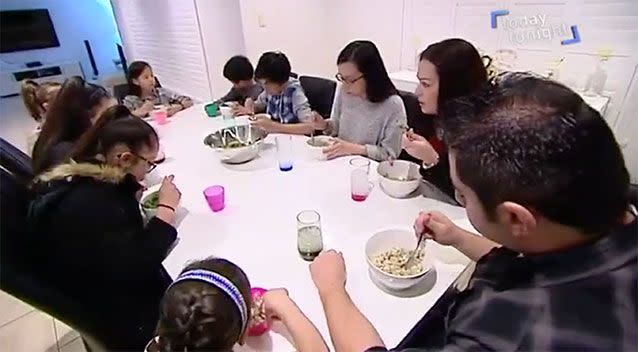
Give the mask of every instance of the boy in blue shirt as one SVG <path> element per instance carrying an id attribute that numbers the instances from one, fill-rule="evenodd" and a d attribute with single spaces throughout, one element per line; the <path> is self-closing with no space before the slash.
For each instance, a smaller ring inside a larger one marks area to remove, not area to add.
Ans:
<path id="1" fill-rule="evenodd" d="M 298 80 L 290 77 L 291 71 L 291 66 L 287 57 L 282 52 L 266 52 L 260 58 L 255 70 L 255 79 L 264 87 L 264 91 L 258 96 L 253 112 L 265 112 L 270 115 L 270 119 L 264 117 L 256 119 L 252 124 L 270 133 L 305 134 L 310 134 L 315 130 L 313 122 L 315 118 L 315 114 L 311 109 L 307 98 Z"/>

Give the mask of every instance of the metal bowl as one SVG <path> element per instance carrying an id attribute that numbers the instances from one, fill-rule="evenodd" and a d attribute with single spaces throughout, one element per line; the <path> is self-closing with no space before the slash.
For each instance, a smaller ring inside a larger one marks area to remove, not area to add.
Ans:
<path id="1" fill-rule="evenodd" d="M 260 146 L 267 134 L 261 129 L 248 125 L 239 125 L 218 130 L 205 137 L 204 144 L 212 148 L 221 154 L 221 161 L 230 164 L 238 164 L 247 162 L 255 158 L 259 152 Z"/>

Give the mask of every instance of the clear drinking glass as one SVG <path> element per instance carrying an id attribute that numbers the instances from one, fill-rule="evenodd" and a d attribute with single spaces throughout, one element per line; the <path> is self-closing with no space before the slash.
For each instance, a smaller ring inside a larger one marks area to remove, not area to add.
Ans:
<path id="1" fill-rule="evenodd" d="M 298 235 L 297 240 L 298 251 L 302 259 L 309 261 L 313 261 L 323 249 L 322 232 L 321 230 L 320 217 L 319 213 L 313 210 L 304 210 L 297 214 L 297 231 Z"/>
<path id="2" fill-rule="evenodd" d="M 372 185 L 368 178 L 370 162 L 368 159 L 362 158 L 354 158 L 350 160 L 350 165 L 355 168 L 351 171 L 351 197 L 354 201 L 361 202 L 367 199 L 372 188 Z"/>
<path id="3" fill-rule="evenodd" d="M 293 166 L 292 157 L 292 138 L 289 134 L 285 136 L 277 136 L 276 138 L 277 154 L 278 162 L 280 170 L 286 172 L 292 170 Z"/>

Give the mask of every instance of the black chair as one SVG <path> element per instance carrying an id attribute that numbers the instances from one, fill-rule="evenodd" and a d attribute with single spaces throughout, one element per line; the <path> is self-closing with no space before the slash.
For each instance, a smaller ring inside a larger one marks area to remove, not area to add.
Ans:
<path id="1" fill-rule="evenodd" d="M 0 289 L 18 298 L 36 308 L 68 324 L 80 333 L 88 351 L 100 351 L 105 350 L 102 343 L 92 337 L 93 332 L 100 332 L 101 317 L 92 315 L 90 307 L 80 306 L 61 292 L 43 283 L 32 266 L 35 256 L 33 249 L 36 242 L 31 240 L 27 220 L 28 206 L 32 196 L 26 185 L 32 178 L 30 158 L 9 143 L 0 138 L 0 245 Z"/>
<path id="2" fill-rule="evenodd" d="M 126 96 L 129 95 L 129 88 L 128 83 L 123 83 L 125 84 L 120 84 L 113 86 L 113 95 L 118 101 L 118 103 L 122 104 Z M 158 88 L 161 88 L 162 86 L 159 81 L 157 77 L 155 77 L 156 84 L 154 85 Z"/>
<path id="3" fill-rule="evenodd" d="M 33 178 L 32 160 L 29 156 L 2 138 L 0 138 L 0 164 L 23 185 L 27 185 Z"/>
<path id="4" fill-rule="evenodd" d="M 331 80 L 318 77 L 308 76 L 301 76 L 299 79 L 301 85 L 309 101 L 311 109 L 317 112 L 325 118 L 329 118 L 331 112 L 336 90 L 336 82 Z"/>
<path id="5" fill-rule="evenodd" d="M 638 184 L 630 184 L 628 194 L 629 203 L 631 204 L 638 209 Z"/>

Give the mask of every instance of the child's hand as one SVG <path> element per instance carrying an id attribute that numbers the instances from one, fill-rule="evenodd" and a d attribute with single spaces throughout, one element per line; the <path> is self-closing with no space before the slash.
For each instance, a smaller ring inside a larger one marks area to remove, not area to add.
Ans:
<path id="1" fill-rule="evenodd" d="M 252 125 L 263 130 L 267 133 L 275 133 L 278 125 L 278 123 L 266 117 L 262 117 L 264 118 L 258 118 L 252 121 L 251 124 Z"/>
<path id="2" fill-rule="evenodd" d="M 272 289 L 266 292 L 263 296 L 263 302 L 266 314 L 269 319 L 276 319 L 283 320 L 283 319 L 290 308 L 295 306 L 294 302 L 289 298 L 287 289 L 281 288 L 276 289 Z"/>
<path id="3" fill-rule="evenodd" d="M 138 110 L 144 115 L 148 115 L 154 108 L 154 106 L 153 102 L 146 100 L 143 104 Z"/>
<path id="4" fill-rule="evenodd" d="M 172 116 L 178 112 L 182 110 L 182 105 L 176 104 L 172 104 L 168 107 L 167 112 L 167 114 L 168 116 Z"/>
<path id="5" fill-rule="evenodd" d="M 319 130 L 324 131 L 328 126 L 328 122 L 318 113 L 314 111 L 313 111 L 311 116 L 312 116 L 311 122 L 315 130 Z"/>
<path id="6" fill-rule="evenodd" d="M 232 108 L 232 111 L 234 116 L 248 115 L 252 115 L 255 113 L 254 112 L 251 108 L 243 106 L 239 104 L 235 104 Z"/>
<path id="7" fill-rule="evenodd" d="M 189 97 L 185 97 L 180 100 L 180 105 L 182 105 L 183 109 L 186 109 L 194 105 L 192 99 L 188 98 Z"/>

